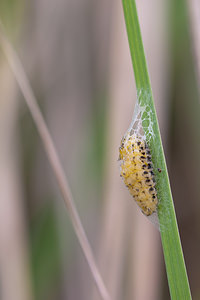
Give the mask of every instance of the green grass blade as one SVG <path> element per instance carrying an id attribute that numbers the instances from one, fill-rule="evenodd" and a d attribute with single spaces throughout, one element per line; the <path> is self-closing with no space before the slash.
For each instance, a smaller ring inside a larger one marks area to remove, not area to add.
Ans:
<path id="1" fill-rule="evenodd" d="M 161 140 L 157 118 L 155 110 L 152 92 L 146 62 L 137 13 L 135 0 L 123 0 L 123 5 L 128 37 L 134 72 L 135 76 L 136 85 L 139 105 L 142 109 L 142 113 L 143 127 L 145 134 L 148 138 L 148 142 L 151 153 L 156 175 L 156 185 L 159 202 L 158 209 L 158 215 L 160 226 L 160 230 L 164 255 L 170 292 L 171 299 L 175 300 L 187 300 L 191 299 L 191 295 L 183 255 L 176 218 L 172 197 L 166 164 Z M 159 168 L 161 172 L 156 171 Z M 150 129 L 150 123 L 151 125 L 151 132 Z"/>

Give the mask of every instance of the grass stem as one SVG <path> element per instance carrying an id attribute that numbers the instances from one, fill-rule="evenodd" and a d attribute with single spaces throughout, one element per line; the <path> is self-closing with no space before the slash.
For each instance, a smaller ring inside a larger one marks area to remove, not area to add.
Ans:
<path id="1" fill-rule="evenodd" d="M 135 0 L 123 0 L 124 13 L 130 49 L 135 77 L 138 99 L 139 105 L 142 112 L 142 121 L 145 121 L 147 125 L 143 126 L 145 134 L 148 138 L 149 147 L 151 151 L 153 164 L 154 164 L 156 179 L 156 187 L 159 201 L 158 210 L 158 215 L 160 226 L 160 230 L 166 267 L 171 299 L 176 300 L 184 299 L 187 300 L 191 299 L 190 289 L 185 265 L 183 255 L 179 234 L 174 207 L 165 159 L 159 129 L 154 103 L 151 86 L 149 78 L 145 56 L 140 29 Z"/>

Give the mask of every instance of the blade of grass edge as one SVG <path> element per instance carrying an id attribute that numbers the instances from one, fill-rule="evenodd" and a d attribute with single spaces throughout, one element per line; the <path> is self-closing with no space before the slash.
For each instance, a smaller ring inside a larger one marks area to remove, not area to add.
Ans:
<path id="1" fill-rule="evenodd" d="M 179 234 L 174 207 L 165 159 L 160 134 L 150 82 L 147 67 L 140 29 L 135 1 L 136 0 L 122 0 L 127 31 L 135 78 L 139 104 L 143 109 L 143 115 L 147 107 L 150 108 L 149 122 L 151 121 L 153 125 L 153 131 L 154 139 L 150 139 L 149 145 L 152 155 L 152 160 L 154 164 L 156 176 L 156 186 L 159 200 L 158 211 L 158 216 L 161 230 L 160 230 L 166 268 L 171 299 L 176 300 L 184 299 L 187 300 L 191 299 L 191 294 L 186 269 Z M 147 136 L 150 134 L 148 126 L 144 126 L 144 131 Z M 161 168 L 162 172 L 156 172 L 157 168 Z M 148 115 L 147 110 L 145 115 Z"/>

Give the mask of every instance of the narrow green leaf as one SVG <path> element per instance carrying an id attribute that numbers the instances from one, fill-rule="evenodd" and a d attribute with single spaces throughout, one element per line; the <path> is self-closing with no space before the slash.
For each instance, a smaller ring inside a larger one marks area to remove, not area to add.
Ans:
<path id="1" fill-rule="evenodd" d="M 123 0 L 123 5 L 128 37 L 136 84 L 138 101 L 142 112 L 143 127 L 146 137 L 148 137 L 148 142 L 151 153 L 156 175 L 156 187 L 159 201 L 158 210 L 158 215 L 160 226 L 160 230 L 164 255 L 170 292 L 172 300 L 187 300 L 191 299 L 191 295 L 182 250 L 177 224 L 168 175 L 158 124 L 150 82 L 147 67 L 138 18 L 135 0 Z M 160 168 L 161 172 L 156 169 Z"/>

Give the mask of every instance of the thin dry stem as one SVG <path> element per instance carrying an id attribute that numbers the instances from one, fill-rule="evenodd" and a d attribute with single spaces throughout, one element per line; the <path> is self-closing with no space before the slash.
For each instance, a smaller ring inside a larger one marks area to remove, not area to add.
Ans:
<path id="1" fill-rule="evenodd" d="M 15 51 L 5 35 L 2 24 L 0 22 L 0 37 L 1 45 L 7 59 L 17 81 L 34 121 L 44 145 L 50 164 L 53 170 L 55 175 L 69 213 L 73 226 L 82 249 L 87 261 L 98 290 L 103 300 L 110 300 L 110 297 L 101 276 L 96 264 L 91 248 L 84 230 L 74 203 L 72 195 L 63 169 L 56 150 L 52 139 L 37 102 L 24 70 L 22 65 Z"/>

